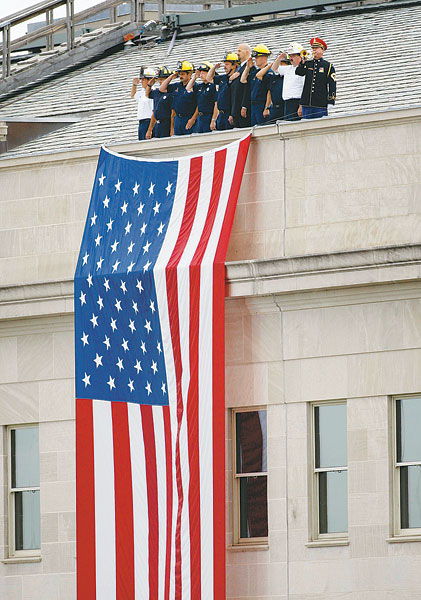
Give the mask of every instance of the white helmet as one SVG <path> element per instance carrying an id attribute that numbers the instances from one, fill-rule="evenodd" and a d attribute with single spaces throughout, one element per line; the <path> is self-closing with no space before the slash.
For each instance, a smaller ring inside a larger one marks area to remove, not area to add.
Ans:
<path id="1" fill-rule="evenodd" d="M 295 54 L 299 54 L 304 50 L 303 46 L 302 46 L 296 42 L 292 42 L 289 46 L 286 51 L 288 55 Z"/>
<path id="2" fill-rule="evenodd" d="M 154 69 L 149 67 L 146 68 L 145 67 L 141 73 L 141 77 L 144 78 L 152 78 L 156 77 L 156 74 Z"/>

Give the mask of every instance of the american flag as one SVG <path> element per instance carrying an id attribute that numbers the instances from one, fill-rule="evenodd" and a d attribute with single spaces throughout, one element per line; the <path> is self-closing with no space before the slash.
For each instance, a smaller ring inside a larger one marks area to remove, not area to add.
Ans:
<path id="1" fill-rule="evenodd" d="M 77 580 L 78 600 L 176 600 L 225 599 L 225 539 L 224 324 L 224 261 L 250 139 L 249 135 L 227 147 L 192 157 L 167 160 L 146 160 L 119 155 L 105 149 L 101 150 L 75 277 L 77 558 Z"/>

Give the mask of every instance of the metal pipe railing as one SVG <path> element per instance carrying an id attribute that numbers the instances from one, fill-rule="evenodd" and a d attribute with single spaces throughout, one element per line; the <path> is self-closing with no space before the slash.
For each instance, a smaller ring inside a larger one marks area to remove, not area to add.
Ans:
<path id="1" fill-rule="evenodd" d="M 106 10 L 110 10 L 110 22 L 117 22 L 117 7 L 122 4 L 131 3 L 131 17 L 133 22 L 139 22 L 144 20 L 144 0 L 106 0 L 94 6 L 75 14 L 74 9 L 74 0 L 45 0 L 28 8 L 13 14 L 0 22 L 0 31 L 2 35 L 2 43 L 0 47 L 2 55 L 2 78 L 4 79 L 10 75 L 11 63 L 11 52 L 15 51 L 26 46 L 30 42 L 45 37 L 47 51 L 54 48 L 54 33 L 66 28 L 66 43 L 68 51 L 74 47 L 75 31 L 75 25 Z M 17 25 L 45 13 L 46 25 L 11 42 L 11 27 Z M 66 6 L 66 17 L 54 21 L 53 10 L 62 6 Z"/>

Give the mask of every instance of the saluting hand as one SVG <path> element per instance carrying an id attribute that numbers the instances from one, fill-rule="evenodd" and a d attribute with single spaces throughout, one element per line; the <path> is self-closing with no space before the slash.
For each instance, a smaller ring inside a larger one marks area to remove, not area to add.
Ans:
<path id="1" fill-rule="evenodd" d="M 247 61 L 247 66 L 249 69 L 254 66 L 254 61 L 252 57 L 249 57 Z"/>
<path id="2" fill-rule="evenodd" d="M 221 67 L 222 65 L 223 64 L 219 62 L 217 63 L 216 63 L 214 67 L 216 68 L 214 69 L 217 69 Z"/>
<path id="3" fill-rule="evenodd" d="M 132 83 L 133 81 L 133 85 L 138 85 L 140 83 L 140 79 L 138 77 L 134 77 Z"/>

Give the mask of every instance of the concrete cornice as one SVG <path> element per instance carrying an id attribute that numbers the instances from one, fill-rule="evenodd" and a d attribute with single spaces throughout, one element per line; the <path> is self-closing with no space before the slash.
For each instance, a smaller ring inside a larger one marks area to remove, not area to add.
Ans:
<path id="1" fill-rule="evenodd" d="M 305 137 L 311 135 L 317 135 L 347 131 L 358 129 L 365 129 L 397 125 L 404 125 L 419 122 L 421 122 L 421 106 L 417 106 L 412 108 L 396 109 L 363 113 L 355 115 L 336 115 L 326 118 L 291 123 L 279 122 L 277 126 L 281 139 L 290 139 L 298 137 Z"/>
<path id="2" fill-rule="evenodd" d="M 377 285 L 382 284 L 419 282 L 421 278 L 421 244 L 417 244 L 317 255 L 290 257 L 267 260 L 256 260 L 227 263 L 227 297 L 252 299 L 264 296 L 280 295 L 292 297 L 298 293 L 334 290 L 345 288 Z M 0 320 L 16 319 L 45 316 L 69 315 L 73 313 L 73 279 L 54 282 L 37 283 L 20 286 L 0 287 Z"/>
<path id="3" fill-rule="evenodd" d="M 282 294 L 323 289 L 417 280 L 421 278 L 421 244 L 350 251 L 345 251 L 326 254 L 233 262 L 227 264 L 227 297 L 247 297 L 274 294 Z"/>
<path id="4" fill-rule="evenodd" d="M 334 115 L 321 119 L 287 123 L 283 122 L 276 124 L 254 129 L 252 141 L 260 141 L 278 139 L 286 140 L 298 137 L 302 137 L 360 129 L 364 129 L 407 124 L 421 122 L 421 105 L 419 107 L 363 113 L 351 115 Z M 240 138 L 245 134 L 247 130 L 235 130 L 188 136 L 129 142 L 107 146 L 111 151 L 132 156 L 141 156 L 147 158 L 163 157 L 167 158 L 194 155 L 198 153 L 226 145 Z M 0 160 L 0 169 L 7 169 L 26 168 L 32 165 L 49 164 L 65 162 L 82 162 L 88 160 L 96 160 L 99 153 L 99 146 L 89 148 L 41 153 L 24 156 L 14 156 L 9 158 L 5 154 Z"/>

